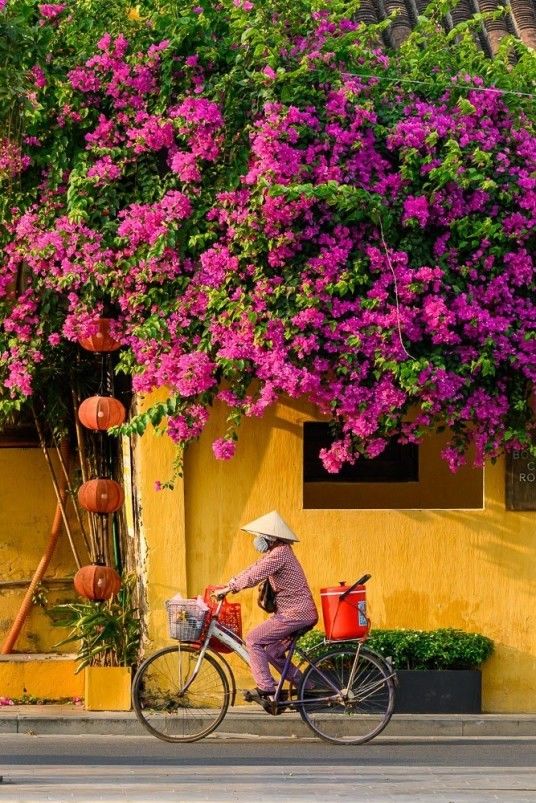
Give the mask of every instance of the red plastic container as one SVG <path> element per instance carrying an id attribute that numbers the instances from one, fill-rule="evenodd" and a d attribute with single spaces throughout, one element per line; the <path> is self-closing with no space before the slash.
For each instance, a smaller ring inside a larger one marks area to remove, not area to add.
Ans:
<path id="1" fill-rule="evenodd" d="M 239 603 L 230 603 L 225 598 L 220 612 L 218 621 L 241 638 L 242 634 L 241 607 Z M 223 587 L 210 585 L 204 590 L 204 601 L 212 611 L 218 604 L 211 595 Z M 216 638 L 212 638 L 209 643 L 209 647 L 220 653 L 231 653 L 233 650 L 225 645 Z"/>
<path id="2" fill-rule="evenodd" d="M 325 631 L 327 640 L 341 640 L 362 638 L 366 636 L 370 625 L 366 611 L 366 585 L 358 585 L 341 601 L 341 595 L 351 587 L 342 581 L 338 586 L 324 588 L 320 590 Z"/>

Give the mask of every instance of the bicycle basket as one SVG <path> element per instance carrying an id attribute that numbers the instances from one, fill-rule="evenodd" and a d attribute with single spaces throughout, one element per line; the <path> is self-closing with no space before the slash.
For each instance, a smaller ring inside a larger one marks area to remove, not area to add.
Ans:
<path id="1" fill-rule="evenodd" d="M 196 600 L 192 599 L 185 599 L 183 600 L 167 600 L 166 605 L 168 617 L 168 625 L 170 638 L 179 640 L 185 642 L 195 642 L 199 641 L 207 616 L 209 612 L 202 608 Z"/>
<path id="2" fill-rule="evenodd" d="M 218 623 L 234 633 L 240 638 L 242 638 L 242 630 L 241 607 L 240 603 L 230 603 L 225 599 L 218 617 Z M 212 613 L 217 604 L 212 598 L 211 594 L 218 590 L 220 586 L 209 586 L 205 589 L 204 596 L 204 601 L 210 608 Z M 210 648 L 219 653 L 231 653 L 232 649 L 223 644 L 217 638 L 211 638 L 209 644 Z"/>

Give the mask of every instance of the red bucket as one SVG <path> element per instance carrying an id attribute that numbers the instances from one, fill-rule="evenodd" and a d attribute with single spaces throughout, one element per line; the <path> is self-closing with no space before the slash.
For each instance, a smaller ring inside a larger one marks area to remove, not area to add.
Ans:
<path id="1" fill-rule="evenodd" d="M 351 587 L 342 582 L 339 586 L 324 588 L 320 590 L 325 631 L 327 640 L 341 640 L 362 638 L 367 635 L 369 628 L 369 622 L 366 611 L 366 585 L 358 585 L 341 601 L 341 595 Z"/>

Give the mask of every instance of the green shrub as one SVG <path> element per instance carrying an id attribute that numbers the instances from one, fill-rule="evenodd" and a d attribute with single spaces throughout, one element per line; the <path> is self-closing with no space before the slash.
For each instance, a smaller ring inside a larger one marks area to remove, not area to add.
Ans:
<path id="1" fill-rule="evenodd" d="M 372 630 L 366 643 L 367 647 L 385 657 L 390 657 L 398 670 L 419 670 L 474 669 L 479 667 L 493 652 L 493 642 L 483 635 L 446 628 L 429 631 L 398 629 L 376 629 Z M 322 631 L 314 630 L 304 635 L 298 643 L 303 650 L 317 654 L 323 654 L 333 648 L 333 643 L 326 643 Z M 337 642 L 346 645 L 355 649 L 355 642 Z"/>

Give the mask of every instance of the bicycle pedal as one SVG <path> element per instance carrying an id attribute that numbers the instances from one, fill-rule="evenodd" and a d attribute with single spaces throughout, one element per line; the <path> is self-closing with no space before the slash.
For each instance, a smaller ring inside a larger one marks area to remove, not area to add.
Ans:
<path id="1" fill-rule="evenodd" d="M 284 703 L 286 704 L 282 704 L 276 705 L 274 702 L 273 706 L 273 710 L 271 712 L 273 715 L 278 716 L 282 714 L 290 708 L 290 704 Z"/>

